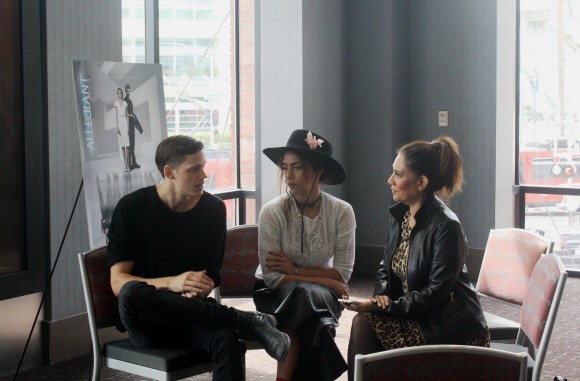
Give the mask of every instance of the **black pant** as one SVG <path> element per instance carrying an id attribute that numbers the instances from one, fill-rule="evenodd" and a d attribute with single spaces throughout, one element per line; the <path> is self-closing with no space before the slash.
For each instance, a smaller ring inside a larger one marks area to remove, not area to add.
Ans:
<path id="1" fill-rule="evenodd" d="M 212 356 L 213 368 L 213 380 L 244 380 L 243 347 L 238 340 L 238 334 L 236 330 L 237 318 L 235 311 L 216 303 L 213 299 L 199 300 L 191 299 L 166 291 L 157 290 L 144 282 L 132 281 L 125 284 L 119 294 L 119 310 L 122 322 L 129 332 L 130 339 L 135 346 L 146 347 L 188 346 L 193 348 L 209 352 Z"/>
<path id="2" fill-rule="evenodd" d="M 337 295 L 327 287 L 315 283 L 298 281 L 285 284 L 280 290 L 260 289 L 266 283 L 259 283 L 255 284 L 254 301 L 258 310 L 275 315 L 280 325 L 291 329 L 295 332 L 301 344 L 301 349 L 295 373 L 291 381 L 308 381 L 312 380 L 323 381 L 334 380 L 347 370 L 347 365 L 334 340 L 335 328 L 342 313 L 343 308 L 337 299 Z"/>

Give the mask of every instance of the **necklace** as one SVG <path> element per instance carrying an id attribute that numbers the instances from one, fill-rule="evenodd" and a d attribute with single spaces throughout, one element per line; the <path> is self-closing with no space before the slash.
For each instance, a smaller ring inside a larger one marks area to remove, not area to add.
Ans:
<path id="1" fill-rule="evenodd" d="M 315 205 L 321 200 L 322 196 L 322 192 L 320 192 L 316 200 L 311 203 L 302 204 L 297 201 L 294 196 L 294 200 L 300 210 L 301 216 L 301 255 L 304 254 L 304 210 L 306 207 L 310 208 Z M 313 182 L 310 191 L 306 199 L 307 201 L 313 192 L 316 182 Z M 315 176 L 315 180 L 318 178 L 319 170 L 318 168 Z"/>
<path id="2" fill-rule="evenodd" d="M 296 205 L 302 210 L 305 208 L 311 208 L 313 207 L 320 202 L 322 197 L 322 193 L 320 193 L 318 197 L 313 201 L 309 203 L 304 203 L 306 204 L 301 203 L 294 198 Z"/>

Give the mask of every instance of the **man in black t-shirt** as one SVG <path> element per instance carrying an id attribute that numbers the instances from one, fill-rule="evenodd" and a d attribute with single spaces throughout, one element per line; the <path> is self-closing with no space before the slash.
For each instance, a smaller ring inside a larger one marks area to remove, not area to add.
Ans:
<path id="1" fill-rule="evenodd" d="M 223 256 L 226 231 L 226 210 L 223 201 L 203 190 L 206 175 L 204 171 L 205 161 L 202 141 L 178 134 L 163 140 L 157 148 L 155 161 L 164 179 L 160 184 L 140 189 L 122 198 L 115 208 L 108 232 L 108 258 L 111 269 L 111 284 L 113 291 L 119 298 L 120 315 L 132 341 L 136 346 L 153 347 L 173 345 L 187 345 L 210 352 L 213 360 L 213 380 L 240 380 L 244 378 L 241 348 L 238 341 L 238 330 L 250 333 L 260 341 L 269 355 L 279 361 L 286 359 L 290 338 L 275 328 L 275 317 L 261 313 L 241 311 L 218 304 L 208 296 L 220 283 L 220 268 Z"/>

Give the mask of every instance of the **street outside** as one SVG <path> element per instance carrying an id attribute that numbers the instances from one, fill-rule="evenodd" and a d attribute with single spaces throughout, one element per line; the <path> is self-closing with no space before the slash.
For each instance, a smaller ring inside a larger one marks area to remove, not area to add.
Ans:
<path id="1" fill-rule="evenodd" d="M 526 213 L 525 222 L 525 228 L 529 230 L 534 230 L 548 239 L 554 242 L 554 251 L 560 258 L 566 268 L 580 269 L 580 212 L 553 211 L 547 212 L 540 213 Z"/>

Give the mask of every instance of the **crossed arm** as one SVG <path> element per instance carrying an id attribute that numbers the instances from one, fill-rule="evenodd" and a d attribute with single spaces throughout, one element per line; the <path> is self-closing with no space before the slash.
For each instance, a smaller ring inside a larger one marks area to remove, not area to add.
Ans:
<path id="1" fill-rule="evenodd" d="M 318 268 L 298 267 L 291 263 L 287 256 L 281 251 L 269 251 L 269 255 L 265 257 L 267 270 L 276 271 L 286 275 L 279 284 L 278 287 L 281 287 L 289 282 L 296 281 L 306 281 L 320 284 L 329 288 L 338 295 L 348 295 L 348 287 L 337 270 L 333 268 Z"/>

